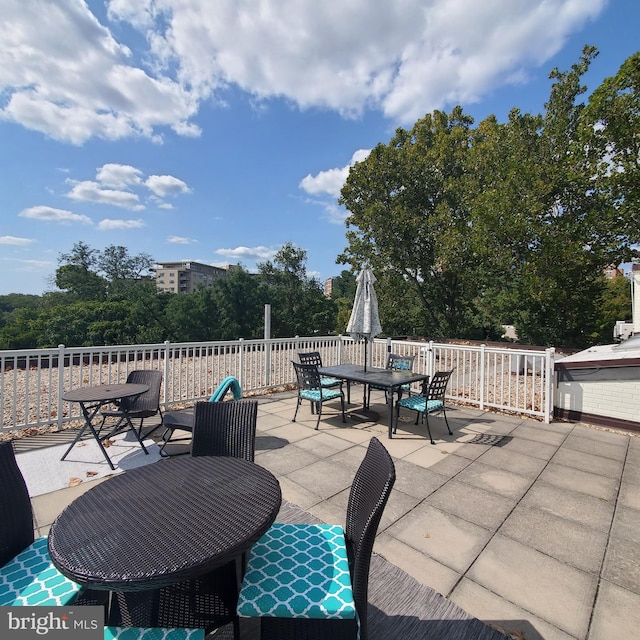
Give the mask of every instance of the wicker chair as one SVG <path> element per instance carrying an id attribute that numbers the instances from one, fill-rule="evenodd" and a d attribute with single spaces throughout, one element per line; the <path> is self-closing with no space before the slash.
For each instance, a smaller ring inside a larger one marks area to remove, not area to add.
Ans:
<path id="1" fill-rule="evenodd" d="M 395 480 L 395 467 L 390 455 L 377 438 L 372 438 L 364 458 L 355 476 L 350 490 L 344 530 L 336 525 L 276 524 L 256 543 L 251 552 L 240 595 L 238 607 L 239 616 L 260 616 L 262 640 L 304 639 L 311 640 L 323 638 L 368 640 L 367 624 L 369 567 L 375 538 L 380 520 Z M 292 559 L 304 558 L 306 553 L 310 559 L 309 566 L 291 567 Z M 327 550 L 333 545 L 339 546 L 335 534 L 335 528 L 342 530 L 340 546 L 333 555 Z M 319 585 L 331 582 L 326 576 L 330 576 L 335 580 L 328 589 L 332 596 L 322 593 Z M 291 573 L 298 576 L 295 593 L 291 595 Z M 336 611 L 323 611 L 329 601 L 336 603 Z M 327 573 L 316 570 L 320 563 L 326 563 Z M 306 594 L 310 599 L 305 600 L 304 584 L 306 577 L 309 590 Z M 349 619 L 338 619 L 338 615 L 344 615 L 344 611 L 349 611 Z M 280 594 L 289 599 L 285 602 L 277 602 Z M 282 577 L 282 590 L 278 589 L 278 579 Z M 320 581 L 314 579 L 321 573 L 325 576 Z M 315 617 L 293 617 L 311 614 Z M 352 600 L 346 599 L 350 589 Z M 269 612 L 262 610 L 265 605 L 269 608 Z M 332 565 L 332 555 L 337 564 Z"/>
<path id="2" fill-rule="evenodd" d="M 292 421 L 295 422 L 300 405 L 304 399 L 310 401 L 312 412 L 316 411 L 318 416 L 315 429 L 318 429 L 321 416 L 323 403 L 330 400 L 340 399 L 341 403 L 342 417 L 342 421 L 346 423 L 345 408 L 345 399 L 342 389 L 338 390 L 323 387 L 321 383 L 321 378 L 319 374 L 317 365 L 296 363 L 292 361 L 296 375 L 298 388 L 298 397 L 294 416 Z"/>
<path id="3" fill-rule="evenodd" d="M 160 370 L 132 370 L 127 377 L 127 383 L 149 385 L 149 390 L 143 394 L 122 400 L 121 407 L 126 410 L 131 420 L 140 420 L 138 434 L 141 440 L 143 436 L 143 425 L 144 419 L 160 414 L 160 423 L 147 433 L 146 438 L 163 425 L 163 415 L 160 406 L 160 393 L 163 375 Z M 127 418 L 124 413 L 119 407 L 118 409 L 101 411 L 102 421 L 101 430 L 107 418 L 118 418 L 118 421 L 111 431 L 116 434 Z"/>
<path id="4" fill-rule="evenodd" d="M 193 411 L 170 411 L 165 413 L 163 423 L 165 427 L 165 431 L 162 437 L 163 443 L 160 449 L 160 455 L 164 457 L 170 457 L 174 455 L 180 455 L 189 454 L 189 450 L 179 453 L 167 453 L 166 448 L 170 442 L 174 443 L 187 441 L 192 439 L 193 430 L 195 422 L 195 415 Z M 238 381 L 234 376 L 227 376 L 220 383 L 209 398 L 208 401 L 212 403 L 222 402 L 227 393 L 231 392 L 234 400 L 239 400 L 242 396 L 242 390 Z M 189 432 L 191 435 L 185 437 L 173 438 L 175 430 Z"/>
<path id="5" fill-rule="evenodd" d="M 33 519 L 30 499 L 27 487 L 15 457 L 13 445 L 10 441 L 0 443 L 0 537 L 0 606 L 36 605 L 51 606 L 61 606 L 73 603 L 81 589 L 80 585 L 62 575 L 53 565 L 49 556 L 46 536 L 34 539 Z M 51 588 L 50 584 L 55 584 L 55 589 Z"/>
<path id="6" fill-rule="evenodd" d="M 397 429 L 400 408 L 403 407 L 417 412 L 415 425 L 418 421 L 421 415 L 426 422 L 431 444 L 435 444 L 429 426 L 428 415 L 431 413 L 441 413 L 443 414 L 449 435 L 453 435 L 449 426 L 446 414 L 445 399 L 446 389 L 453 370 L 445 371 L 436 372 L 429 382 L 424 384 L 422 393 L 399 400 L 396 404 L 396 416 L 394 434 Z"/>
<path id="7" fill-rule="evenodd" d="M 240 400 L 232 402 L 197 402 L 195 408 L 195 419 L 193 431 L 191 451 L 191 456 L 228 456 L 242 458 L 253 463 L 254 459 L 258 402 L 254 400 Z"/>
<path id="8" fill-rule="evenodd" d="M 402 356 L 397 354 L 389 353 L 387 361 L 386 368 L 392 370 L 399 370 L 412 371 L 415 358 L 415 355 L 410 355 Z M 387 389 L 370 384 L 368 387 L 367 406 L 370 404 L 370 395 L 372 389 L 381 390 L 385 390 L 385 402 L 388 402 Z M 402 385 L 399 392 L 406 391 L 410 392 L 410 385 Z"/>

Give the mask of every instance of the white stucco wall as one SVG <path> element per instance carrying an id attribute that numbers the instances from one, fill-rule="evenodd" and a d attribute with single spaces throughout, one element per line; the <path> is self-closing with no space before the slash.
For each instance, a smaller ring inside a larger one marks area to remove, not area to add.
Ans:
<path id="1" fill-rule="evenodd" d="M 556 392 L 556 406 L 565 410 L 572 410 L 590 414 L 640 422 L 640 380 L 634 381 L 588 382 L 559 382 Z"/>

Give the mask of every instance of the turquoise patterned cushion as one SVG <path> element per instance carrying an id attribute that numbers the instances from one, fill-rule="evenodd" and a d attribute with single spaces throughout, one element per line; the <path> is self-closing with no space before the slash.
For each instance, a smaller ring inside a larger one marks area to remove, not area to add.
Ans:
<path id="1" fill-rule="evenodd" d="M 67 578 L 56 569 L 49 556 L 47 544 L 47 536 L 36 539 L 33 543 L 0 569 L 0 606 L 60 606 L 70 604 L 81 589 L 80 585 Z"/>
<path id="2" fill-rule="evenodd" d="M 342 380 L 336 378 L 328 377 L 321 377 L 320 379 L 321 385 L 322 387 L 326 387 L 337 386 L 341 384 L 342 384 Z"/>
<path id="3" fill-rule="evenodd" d="M 316 389 L 306 389 L 300 391 L 300 396 L 305 399 L 314 402 L 324 401 L 333 399 L 341 397 L 341 392 L 328 389 L 323 389 L 321 395 L 320 390 Z"/>
<path id="4" fill-rule="evenodd" d="M 116 627 L 104 627 L 104 640 L 204 640 L 204 629 L 182 629 L 150 628 Z"/>
<path id="5" fill-rule="evenodd" d="M 425 396 L 413 396 L 407 398 L 401 399 L 398 403 L 400 406 L 420 412 L 425 412 Z M 442 408 L 443 402 L 439 400 L 429 400 L 426 407 L 429 413 Z"/>
<path id="6" fill-rule="evenodd" d="M 356 616 L 343 529 L 340 525 L 327 525 L 285 524 L 275 523 L 258 541 L 251 550 L 237 608 L 238 615 L 245 617 L 258 617 L 354 619 Z"/>

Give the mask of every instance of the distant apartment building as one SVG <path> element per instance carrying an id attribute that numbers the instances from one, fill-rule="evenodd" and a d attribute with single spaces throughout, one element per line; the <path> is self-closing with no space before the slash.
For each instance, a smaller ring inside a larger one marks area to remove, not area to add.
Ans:
<path id="1" fill-rule="evenodd" d="M 213 287 L 219 279 L 227 275 L 226 269 L 191 261 L 178 262 L 158 263 L 155 267 L 155 278 L 157 289 L 161 291 L 181 294 L 194 292 L 199 287 Z"/>
<path id="2" fill-rule="evenodd" d="M 611 280 L 624 275 L 624 271 L 620 268 L 614 264 L 607 266 L 604 270 L 604 275 L 606 278 Z"/>
<path id="3" fill-rule="evenodd" d="M 326 298 L 330 299 L 332 295 L 333 283 L 334 278 L 329 278 L 325 280 L 324 285 L 324 294 Z"/>

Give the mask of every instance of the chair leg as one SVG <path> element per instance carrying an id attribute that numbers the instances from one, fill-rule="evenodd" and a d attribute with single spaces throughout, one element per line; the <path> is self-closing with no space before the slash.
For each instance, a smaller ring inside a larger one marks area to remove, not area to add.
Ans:
<path id="1" fill-rule="evenodd" d="M 448 431 L 449 435 L 453 435 L 451 430 L 449 426 L 444 405 L 443 406 L 442 410 L 444 417 L 445 421 Z"/>
<path id="2" fill-rule="evenodd" d="M 295 411 L 294 416 L 292 420 L 292 422 L 295 422 L 296 420 L 297 414 L 301 401 L 300 397 L 298 397 Z"/>
<path id="3" fill-rule="evenodd" d="M 165 448 L 173 435 L 175 429 L 171 426 L 166 428 L 166 429 L 162 436 L 163 443 L 160 449 L 159 453 L 161 457 L 170 457 L 169 454 L 165 453 Z"/>
<path id="4" fill-rule="evenodd" d="M 318 416 L 315 428 L 315 430 L 318 430 L 322 412 L 322 402 L 318 403 L 317 414 Z"/>
<path id="5" fill-rule="evenodd" d="M 341 402 L 342 418 L 342 422 L 345 423 L 346 423 L 345 407 L 345 401 L 344 394 L 342 394 L 341 397 Z"/>
<path id="6" fill-rule="evenodd" d="M 430 429 L 429 423 L 428 420 L 428 411 L 424 411 L 424 416 L 426 423 L 428 433 L 429 435 L 431 445 L 435 445 Z"/>

